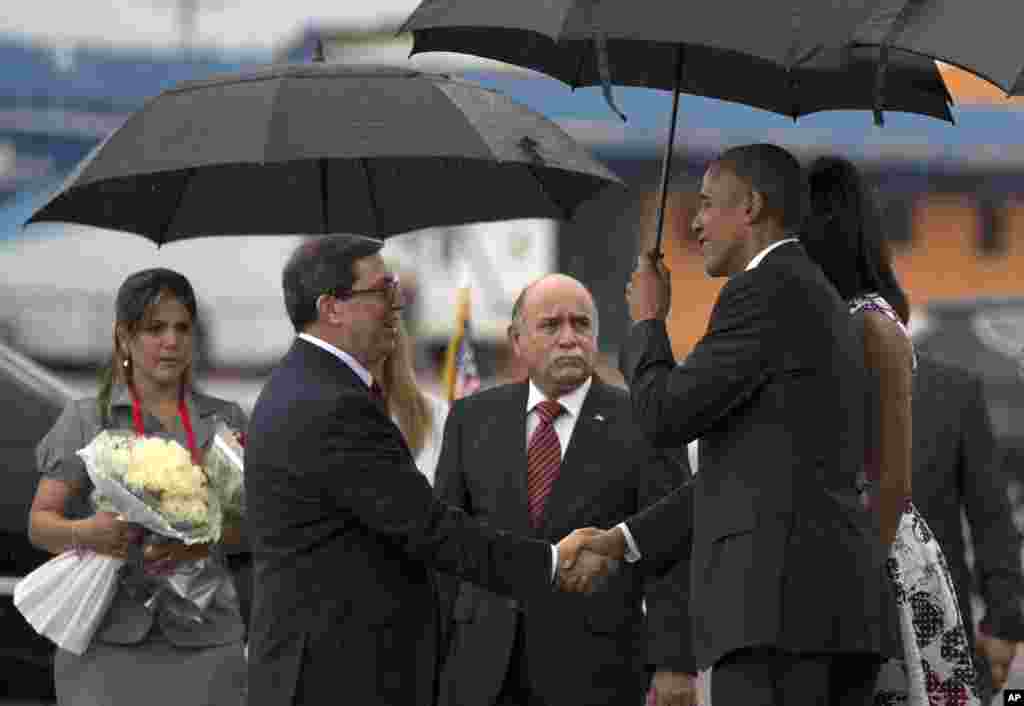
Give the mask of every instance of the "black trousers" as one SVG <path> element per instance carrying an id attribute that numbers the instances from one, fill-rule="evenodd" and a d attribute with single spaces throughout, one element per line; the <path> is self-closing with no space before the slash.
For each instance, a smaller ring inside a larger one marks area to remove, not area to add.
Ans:
<path id="1" fill-rule="evenodd" d="M 873 700 L 873 692 L 881 662 L 880 658 L 862 654 L 797 654 L 766 647 L 740 649 L 725 655 L 712 669 L 712 700 L 724 706 L 870 706 Z"/>

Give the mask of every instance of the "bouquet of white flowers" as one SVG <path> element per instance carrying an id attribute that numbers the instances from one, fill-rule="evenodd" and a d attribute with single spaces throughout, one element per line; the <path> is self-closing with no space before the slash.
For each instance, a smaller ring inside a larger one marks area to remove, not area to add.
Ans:
<path id="1" fill-rule="evenodd" d="M 95 510 L 117 513 L 121 519 L 140 525 L 150 531 L 149 543 L 178 540 L 186 544 L 219 542 L 224 521 L 239 522 L 244 514 L 242 449 L 240 437 L 220 422 L 202 467 L 195 465 L 189 452 L 175 441 L 156 437 L 145 437 L 126 432 L 104 430 L 79 452 L 95 488 L 91 499 Z M 81 654 L 88 646 L 117 588 L 119 572 L 126 560 L 79 551 L 64 552 L 31 573 L 15 586 L 15 605 L 35 629 L 65 649 Z M 151 580 L 156 586 L 146 604 L 151 607 L 159 594 L 166 592 L 177 598 L 176 611 L 198 622 L 224 582 L 221 574 L 204 571 L 206 559 L 175 564 L 172 570 Z"/>
<path id="2" fill-rule="evenodd" d="M 217 491 L 211 492 L 210 481 L 206 471 L 193 463 L 189 452 L 176 441 L 157 437 L 141 437 L 128 433 L 104 430 L 77 454 L 83 459 L 95 488 L 93 502 L 96 508 L 118 513 L 126 521 L 138 524 L 160 536 L 178 540 L 187 544 L 215 542 L 220 539 L 223 515 Z"/>

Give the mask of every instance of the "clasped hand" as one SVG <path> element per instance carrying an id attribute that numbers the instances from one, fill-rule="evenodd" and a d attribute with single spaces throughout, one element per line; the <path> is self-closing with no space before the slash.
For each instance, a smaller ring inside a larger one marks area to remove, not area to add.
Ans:
<path id="1" fill-rule="evenodd" d="M 605 531 L 594 528 L 583 528 L 573 532 L 558 543 L 559 566 L 558 571 L 558 584 L 561 591 L 589 594 L 601 589 L 609 577 L 617 571 L 625 553 L 625 543 L 621 531 L 617 529 Z"/>

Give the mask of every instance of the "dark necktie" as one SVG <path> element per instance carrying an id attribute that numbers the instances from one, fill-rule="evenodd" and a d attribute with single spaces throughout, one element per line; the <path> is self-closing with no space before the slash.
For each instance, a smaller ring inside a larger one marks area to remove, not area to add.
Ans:
<path id="1" fill-rule="evenodd" d="M 566 410 L 559 403 L 551 400 L 545 400 L 535 407 L 540 422 L 533 434 L 528 445 L 528 506 L 532 523 L 535 528 L 540 526 L 546 501 L 553 485 L 558 476 L 561 462 L 561 446 L 552 422 Z"/>

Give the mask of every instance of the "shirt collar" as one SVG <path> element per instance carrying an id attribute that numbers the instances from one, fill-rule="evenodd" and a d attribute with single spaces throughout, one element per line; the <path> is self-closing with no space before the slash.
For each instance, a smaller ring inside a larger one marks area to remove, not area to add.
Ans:
<path id="1" fill-rule="evenodd" d="M 210 398 L 194 390 L 190 385 L 186 385 L 184 392 L 185 400 L 193 416 L 206 414 L 213 411 Z M 127 384 L 122 382 L 116 382 L 112 385 L 109 405 L 109 409 L 120 407 L 132 408 L 133 404 L 131 392 Z"/>
<path id="2" fill-rule="evenodd" d="M 299 333 L 298 337 L 332 354 L 346 364 L 364 383 L 368 388 L 372 386 L 373 382 L 373 375 L 362 364 L 351 355 L 331 344 L 321 339 L 306 333 Z"/>
<path id="3" fill-rule="evenodd" d="M 748 271 L 756 268 L 770 252 L 782 245 L 793 242 L 799 242 L 798 237 L 788 237 L 771 244 L 754 256 L 745 269 Z"/>
<path id="4" fill-rule="evenodd" d="M 593 376 L 589 376 L 587 380 L 571 392 L 555 400 L 564 407 L 571 416 L 578 417 L 587 394 L 592 384 Z M 547 399 L 546 395 L 539 389 L 531 379 L 529 382 L 529 393 L 527 405 L 527 412 L 528 414 L 541 402 Z"/>

